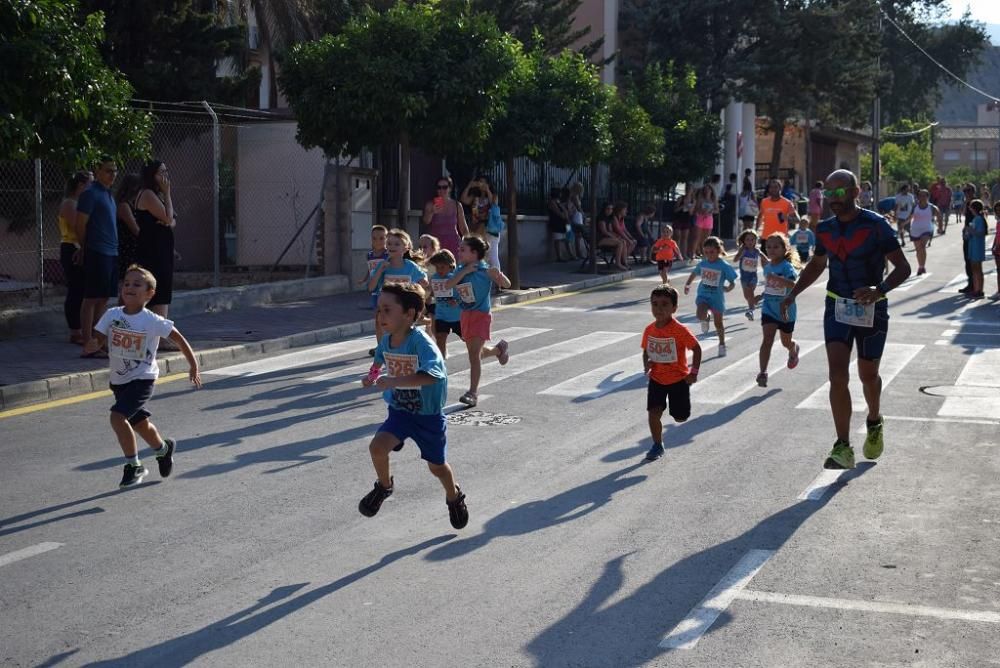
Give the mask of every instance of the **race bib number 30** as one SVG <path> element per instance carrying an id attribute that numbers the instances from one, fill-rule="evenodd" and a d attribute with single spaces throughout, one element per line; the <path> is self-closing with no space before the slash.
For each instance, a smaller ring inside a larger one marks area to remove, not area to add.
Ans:
<path id="1" fill-rule="evenodd" d="M 701 269 L 702 277 L 702 283 L 707 286 L 712 287 L 718 287 L 720 283 L 721 273 L 720 271 L 711 269 Z"/>
<path id="2" fill-rule="evenodd" d="M 418 366 L 418 355 L 393 353 L 386 352 L 384 355 L 386 370 L 390 378 L 399 378 L 416 375 Z M 419 389 L 419 386 L 401 386 L 396 389 Z"/>
<path id="3" fill-rule="evenodd" d="M 838 298 L 835 302 L 835 320 L 841 323 L 861 327 L 870 328 L 873 326 L 875 311 L 875 304 L 864 305 L 855 300 L 850 299 Z"/>
<path id="4" fill-rule="evenodd" d="M 430 279 L 434 297 L 440 299 L 447 299 L 453 297 L 453 289 L 447 288 L 446 286 L 448 279 Z"/>
<path id="5" fill-rule="evenodd" d="M 456 290 L 460 298 L 463 303 L 470 304 L 475 302 L 475 296 L 474 289 L 471 283 L 463 283 L 456 286 Z"/>
<path id="6" fill-rule="evenodd" d="M 112 326 L 109 339 L 111 356 L 119 357 L 125 359 L 143 361 L 146 357 L 146 334 L 141 332 L 136 332 Z"/>
<path id="7" fill-rule="evenodd" d="M 646 352 L 650 361 L 656 363 L 664 363 L 671 364 L 676 363 L 678 358 L 675 340 L 674 338 L 668 338 L 648 337 L 647 342 Z"/>

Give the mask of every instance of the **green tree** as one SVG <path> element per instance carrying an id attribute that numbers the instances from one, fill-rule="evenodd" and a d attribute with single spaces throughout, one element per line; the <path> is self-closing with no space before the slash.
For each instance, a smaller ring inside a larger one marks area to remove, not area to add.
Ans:
<path id="1" fill-rule="evenodd" d="M 456 0 L 460 2 L 470 2 L 475 10 L 493 15 L 499 27 L 521 41 L 529 51 L 541 47 L 550 55 L 557 55 L 567 49 L 571 49 L 591 33 L 591 26 L 575 27 L 575 15 L 583 0 Z M 580 51 L 585 57 L 589 58 L 599 52 L 603 42 L 603 37 L 583 45 Z"/>
<path id="2" fill-rule="evenodd" d="M 69 169 L 90 165 L 104 152 L 121 159 L 147 155 L 149 151 L 150 120 L 147 115 L 129 108 L 132 89 L 123 76 L 104 65 L 97 47 L 102 41 L 102 15 L 90 15 L 82 22 L 77 19 L 75 2 L 63 0 L 0 0 L 0 25 L 4 25 L 4 38 L 0 45 L 0 133 L 0 159 L 48 158 Z"/>
<path id="3" fill-rule="evenodd" d="M 491 17 L 463 10 L 445 11 L 435 2 L 410 5 L 400 3 L 383 14 L 369 10 L 349 21 L 341 33 L 293 46 L 284 62 L 279 82 L 298 120 L 297 140 L 306 148 L 319 147 L 329 156 L 358 153 L 362 147 L 398 143 L 401 147 L 399 222 L 405 225 L 409 196 L 409 152 L 413 145 L 437 154 L 482 152 L 494 121 L 502 114 L 517 56 L 517 41 L 500 31 Z"/>

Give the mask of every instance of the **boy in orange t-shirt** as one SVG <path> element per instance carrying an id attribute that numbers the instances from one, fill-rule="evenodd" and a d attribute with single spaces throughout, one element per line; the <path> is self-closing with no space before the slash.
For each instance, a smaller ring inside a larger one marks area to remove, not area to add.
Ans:
<path id="1" fill-rule="evenodd" d="M 669 403 L 669 414 L 678 422 L 685 422 L 691 414 L 690 395 L 690 385 L 696 382 L 702 355 L 700 344 L 688 328 L 672 317 L 677 310 L 678 296 L 677 290 L 668 285 L 661 285 L 653 289 L 650 296 L 651 308 L 655 320 L 645 328 L 642 338 L 643 362 L 645 371 L 649 377 L 647 393 L 647 406 L 649 425 L 653 444 L 646 456 L 647 461 L 655 461 L 664 454 L 662 439 L 662 416 Z M 687 350 L 693 353 L 692 364 L 689 369 L 687 362 Z"/>
<path id="2" fill-rule="evenodd" d="M 677 243 L 672 239 L 673 229 L 671 225 L 664 225 L 661 229 L 661 236 L 653 245 L 651 251 L 654 255 L 662 282 L 667 285 L 670 285 L 668 274 L 674 260 L 679 260 L 684 259 L 679 248 Z"/>

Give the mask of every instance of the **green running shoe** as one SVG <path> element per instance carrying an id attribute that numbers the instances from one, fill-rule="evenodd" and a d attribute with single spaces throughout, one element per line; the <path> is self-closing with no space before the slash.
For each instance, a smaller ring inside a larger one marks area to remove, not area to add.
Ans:
<path id="1" fill-rule="evenodd" d="M 882 454 L 884 447 L 883 429 L 884 423 L 884 418 L 880 415 L 878 421 L 873 425 L 867 425 L 867 434 L 863 449 L 864 458 L 871 460 L 875 460 Z"/>
<path id="2" fill-rule="evenodd" d="M 846 442 L 838 439 L 834 445 L 824 464 L 824 469 L 853 469 L 855 466 L 854 452 L 851 446 Z"/>

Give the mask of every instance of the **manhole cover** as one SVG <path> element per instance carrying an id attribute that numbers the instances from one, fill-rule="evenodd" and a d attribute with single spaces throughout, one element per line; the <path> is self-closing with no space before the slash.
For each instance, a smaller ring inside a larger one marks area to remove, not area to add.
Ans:
<path id="1" fill-rule="evenodd" d="M 473 410 L 474 411 L 464 411 L 453 413 L 447 415 L 447 421 L 449 425 L 480 426 L 490 426 L 509 425 L 519 423 L 522 418 L 517 416 Z"/>

